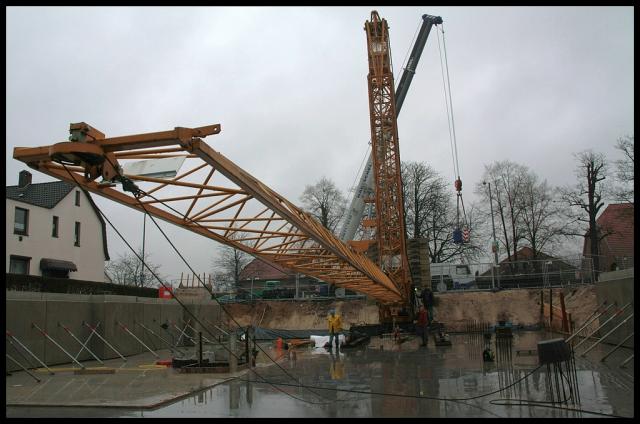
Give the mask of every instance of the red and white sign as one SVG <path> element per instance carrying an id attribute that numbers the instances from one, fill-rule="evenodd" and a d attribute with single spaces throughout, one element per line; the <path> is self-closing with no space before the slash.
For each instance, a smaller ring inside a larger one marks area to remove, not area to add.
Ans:
<path id="1" fill-rule="evenodd" d="M 170 299 L 174 298 L 173 297 L 172 292 L 172 287 L 167 288 L 163 287 L 160 287 L 159 290 L 159 298 Z"/>

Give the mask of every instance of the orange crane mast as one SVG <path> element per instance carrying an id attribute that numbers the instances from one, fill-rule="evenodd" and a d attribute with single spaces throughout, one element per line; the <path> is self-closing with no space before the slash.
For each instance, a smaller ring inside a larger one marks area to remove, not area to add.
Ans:
<path id="1" fill-rule="evenodd" d="M 386 19 L 381 19 L 377 11 L 372 11 L 370 21 L 365 21 L 365 29 L 367 36 L 368 58 L 369 65 L 368 84 L 370 119 L 373 160 L 375 199 L 377 256 L 379 266 L 389 277 L 397 289 L 402 293 L 403 303 L 409 304 L 411 285 L 407 255 L 402 184 L 393 70 L 392 66 L 388 25 Z"/>

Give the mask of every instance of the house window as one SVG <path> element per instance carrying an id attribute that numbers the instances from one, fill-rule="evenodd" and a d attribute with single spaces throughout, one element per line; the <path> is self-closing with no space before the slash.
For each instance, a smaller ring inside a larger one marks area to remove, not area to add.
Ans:
<path id="1" fill-rule="evenodd" d="M 17 207 L 15 209 L 14 232 L 14 234 L 24 235 L 28 235 L 28 226 L 29 210 Z"/>
<path id="2" fill-rule="evenodd" d="M 75 222 L 75 226 L 74 245 L 76 246 L 80 246 L 80 231 L 81 223 L 79 222 Z"/>
<path id="3" fill-rule="evenodd" d="M 10 268 L 9 272 L 15 274 L 22 274 L 29 275 L 29 266 L 31 258 L 13 255 L 10 255 Z"/>
<path id="4" fill-rule="evenodd" d="M 76 191 L 75 194 L 75 204 L 76 206 L 80 206 L 80 191 Z"/>
<path id="5" fill-rule="evenodd" d="M 58 238 L 59 216 L 53 216 L 52 227 L 52 237 Z"/>

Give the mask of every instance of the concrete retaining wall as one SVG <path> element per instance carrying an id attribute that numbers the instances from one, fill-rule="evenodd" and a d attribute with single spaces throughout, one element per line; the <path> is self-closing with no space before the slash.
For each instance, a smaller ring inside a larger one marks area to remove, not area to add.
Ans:
<path id="1" fill-rule="evenodd" d="M 196 326 L 193 319 L 175 300 L 109 295 L 84 295 L 6 291 L 6 330 L 10 332 L 40 359 L 48 365 L 71 364 L 71 359 L 64 352 L 40 333 L 32 324 L 36 324 L 75 358 L 81 348 L 81 344 L 72 337 L 63 327 L 64 326 L 84 343 L 91 332 L 83 322 L 93 325 L 100 323 L 97 332 L 126 357 L 148 351 L 119 325 L 124 326 L 153 350 L 168 348 L 167 344 L 143 328 L 140 323 L 167 341 L 175 342 L 178 336 L 178 332 L 173 325 L 183 328 L 186 320 L 191 319 L 191 325 Z M 221 320 L 221 309 L 215 301 L 206 300 L 187 304 L 188 309 L 200 320 L 204 318 L 217 325 Z M 117 354 L 98 338 L 94 334 L 87 346 L 101 359 L 119 358 Z M 24 365 L 41 366 L 14 342 L 20 353 L 7 341 L 6 352 Z M 85 349 L 78 358 L 80 361 L 94 359 Z M 19 369 L 17 365 L 6 359 L 7 370 L 11 371 Z M 169 330 L 162 329 L 161 324 L 169 324 Z M 211 338 L 208 333 L 203 332 L 204 337 Z M 21 354 L 29 358 L 28 363 Z"/>
<path id="2" fill-rule="evenodd" d="M 596 291 L 599 305 L 605 301 L 617 303 L 617 307 L 621 307 L 632 301 L 632 305 L 628 306 L 620 316 L 614 319 L 598 331 L 601 336 L 606 334 L 634 311 L 633 300 L 634 302 L 634 273 L 633 268 L 623 270 L 604 273 L 600 274 L 600 280 L 596 285 Z M 628 335 L 634 331 L 634 319 L 631 318 L 608 337 L 605 341 L 611 343 L 620 343 Z M 623 345 L 629 347 L 633 347 L 633 337 Z M 612 315 L 608 314 L 605 317 L 600 319 L 601 325 Z"/>

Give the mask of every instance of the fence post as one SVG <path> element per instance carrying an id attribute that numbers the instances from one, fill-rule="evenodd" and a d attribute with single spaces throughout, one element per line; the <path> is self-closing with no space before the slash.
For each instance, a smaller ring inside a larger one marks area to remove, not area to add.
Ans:
<path id="1" fill-rule="evenodd" d="M 563 331 L 567 332 L 568 333 L 569 332 L 569 328 L 567 315 L 565 305 L 564 299 L 564 295 L 561 291 L 560 295 L 560 303 L 562 315 L 562 321 Z"/>
<path id="2" fill-rule="evenodd" d="M 235 333 L 231 333 L 229 339 L 229 373 L 233 373 L 237 372 L 237 364 L 236 341 L 236 337 Z"/>
<path id="3" fill-rule="evenodd" d="M 550 300 L 549 305 L 549 324 L 550 330 L 552 330 L 553 312 L 552 314 L 553 308 L 552 310 L 553 305 L 552 296 L 552 289 L 550 286 L 549 291 Z"/>

